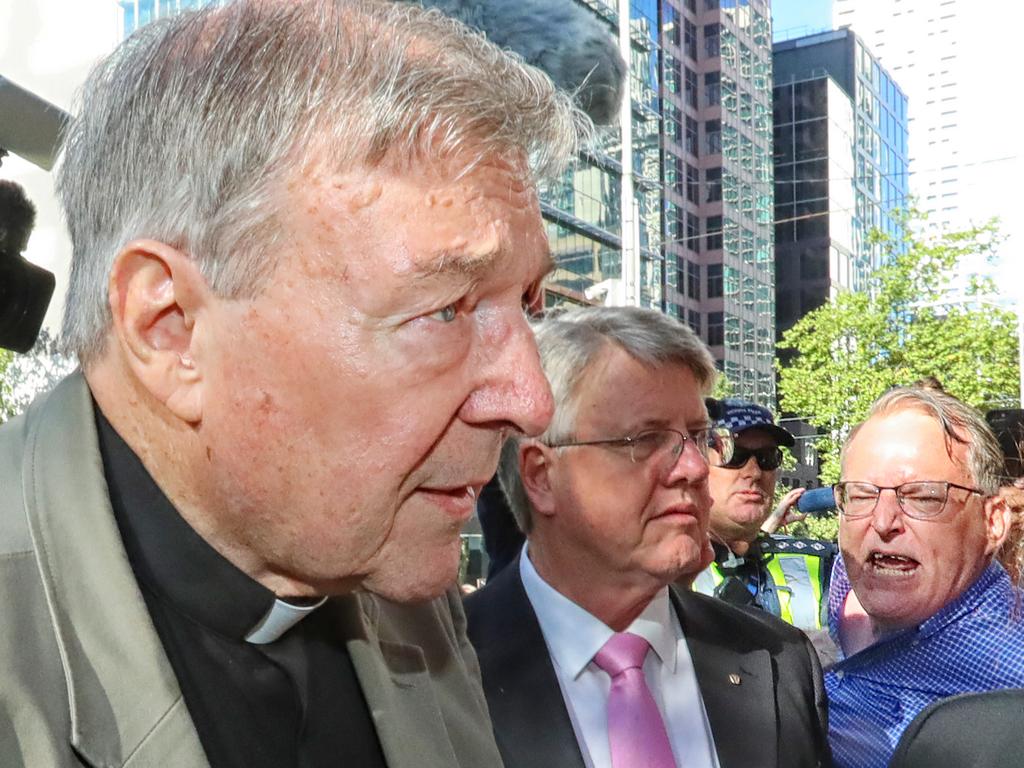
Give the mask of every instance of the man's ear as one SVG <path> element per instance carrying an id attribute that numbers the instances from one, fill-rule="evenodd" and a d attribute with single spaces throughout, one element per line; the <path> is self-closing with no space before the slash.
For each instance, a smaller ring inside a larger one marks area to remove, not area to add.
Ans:
<path id="1" fill-rule="evenodd" d="M 201 419 L 202 407 L 201 389 L 202 371 L 197 361 L 195 328 L 196 318 L 209 301 L 211 294 L 202 275 L 189 257 L 175 248 L 153 240 L 136 240 L 127 244 L 117 256 L 111 270 L 108 290 L 114 332 L 126 364 L 144 388 L 181 420 L 194 425 Z"/>
<path id="2" fill-rule="evenodd" d="M 986 555 L 993 554 L 999 550 L 1009 534 L 1011 523 L 1011 511 L 1006 499 L 997 495 L 984 500 L 984 510 L 988 543 L 985 550 Z"/>
<path id="3" fill-rule="evenodd" d="M 524 439 L 519 446 L 519 469 L 523 485 L 534 512 L 539 515 L 550 516 L 556 512 L 552 489 L 552 468 L 553 450 L 538 442 Z"/>

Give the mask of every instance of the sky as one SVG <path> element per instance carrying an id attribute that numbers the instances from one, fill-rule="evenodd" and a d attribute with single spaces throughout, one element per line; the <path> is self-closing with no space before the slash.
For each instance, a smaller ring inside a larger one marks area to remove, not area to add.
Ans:
<path id="1" fill-rule="evenodd" d="M 773 0 L 772 5 L 773 29 L 775 39 L 787 39 L 831 28 L 832 0 Z"/>

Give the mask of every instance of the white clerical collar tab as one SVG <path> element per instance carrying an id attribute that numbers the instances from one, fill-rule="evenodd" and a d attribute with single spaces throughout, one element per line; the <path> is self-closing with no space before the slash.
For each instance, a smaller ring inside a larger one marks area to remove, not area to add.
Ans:
<path id="1" fill-rule="evenodd" d="M 278 640 L 283 634 L 325 603 L 328 597 L 324 597 L 317 602 L 307 605 L 296 605 L 277 599 L 260 622 L 253 628 L 245 638 L 246 642 L 254 644 L 267 644 Z"/>

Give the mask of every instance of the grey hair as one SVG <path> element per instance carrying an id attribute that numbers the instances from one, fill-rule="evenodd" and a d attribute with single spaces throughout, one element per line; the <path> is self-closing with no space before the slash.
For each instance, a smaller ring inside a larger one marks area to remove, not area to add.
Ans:
<path id="1" fill-rule="evenodd" d="M 656 368 L 672 364 L 682 365 L 693 373 L 703 397 L 710 394 L 717 376 L 714 360 L 707 348 L 690 328 L 673 317 L 654 310 L 635 307 L 585 307 L 551 314 L 533 325 L 539 350 L 541 365 L 551 385 L 554 403 L 554 415 L 546 431 L 535 440 L 549 444 L 573 440 L 578 407 L 579 386 L 593 365 L 611 348 L 618 347 L 647 367 Z M 518 456 L 521 437 L 510 436 L 504 444 L 498 470 L 499 481 L 518 525 L 527 534 L 531 531 L 533 511 L 520 475 Z"/>
<path id="2" fill-rule="evenodd" d="M 993 431 L 979 411 L 955 397 L 941 390 L 917 387 L 900 387 L 889 390 L 873 403 L 865 420 L 851 431 L 844 444 L 842 454 L 844 458 L 850 445 L 863 425 L 874 417 L 887 415 L 897 411 L 911 409 L 921 411 L 934 418 L 943 429 L 947 453 L 952 458 L 953 443 L 966 444 L 967 467 L 977 488 L 987 494 L 996 494 L 1005 475 L 1005 464 L 1002 449 Z"/>
<path id="3" fill-rule="evenodd" d="M 106 284 L 116 254 L 130 239 L 156 239 L 190 254 L 215 293 L 232 299 L 255 296 L 275 266 L 288 206 L 287 188 L 313 169 L 350 170 L 440 160 L 457 161 L 460 176 L 490 157 L 514 154 L 527 159 L 536 180 L 558 175 L 593 128 L 586 116 L 541 72 L 440 12 L 386 0 L 319 0 L 315 2 L 237 0 L 220 7 L 188 12 L 143 26 L 94 69 L 79 95 L 78 116 L 66 138 L 57 183 L 73 245 L 72 269 L 64 316 L 64 344 L 86 364 L 102 352 L 110 318 Z"/>

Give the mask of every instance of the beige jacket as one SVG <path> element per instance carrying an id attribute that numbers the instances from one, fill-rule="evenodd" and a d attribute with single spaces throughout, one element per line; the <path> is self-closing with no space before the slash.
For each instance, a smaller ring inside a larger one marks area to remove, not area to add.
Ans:
<path id="1" fill-rule="evenodd" d="M 32 406 L 26 414 L 0 428 L 0 764 L 6 768 L 60 768 L 71 766 L 151 768 L 198 768 L 208 765 L 171 667 L 154 630 L 125 553 L 107 496 L 88 387 L 78 372 Z M 398 605 L 364 594 L 334 599 L 326 606 L 355 638 L 348 647 L 390 768 L 484 768 L 501 765 L 480 684 L 478 662 L 466 639 L 459 596 L 455 593 L 415 607 Z"/>

